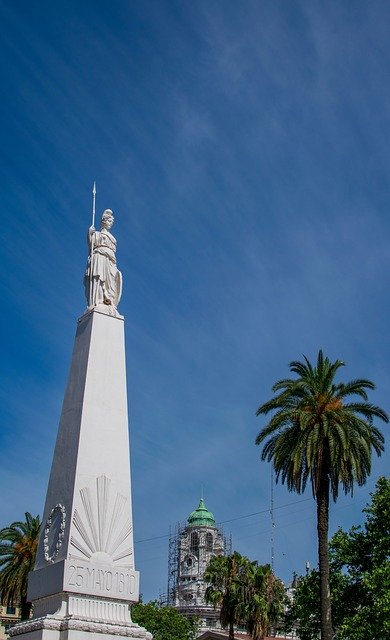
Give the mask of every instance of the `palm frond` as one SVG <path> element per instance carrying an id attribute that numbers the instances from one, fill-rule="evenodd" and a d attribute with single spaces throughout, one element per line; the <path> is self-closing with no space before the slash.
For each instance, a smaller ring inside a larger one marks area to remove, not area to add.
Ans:
<path id="1" fill-rule="evenodd" d="M 9 603 L 19 602 L 23 599 L 26 599 L 27 589 L 28 573 L 33 569 L 38 542 L 40 527 L 40 520 L 39 516 L 33 517 L 28 511 L 25 515 L 27 521 L 23 522 L 18 521 L 0 530 L 0 592 L 1 598 Z"/>

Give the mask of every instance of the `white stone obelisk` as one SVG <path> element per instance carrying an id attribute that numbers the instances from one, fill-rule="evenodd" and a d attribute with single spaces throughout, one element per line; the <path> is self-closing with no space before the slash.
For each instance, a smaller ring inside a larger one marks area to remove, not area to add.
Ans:
<path id="1" fill-rule="evenodd" d="M 12 628 L 10 636 L 23 635 L 23 640 L 103 640 L 119 636 L 150 640 L 151 634 L 131 621 L 129 603 L 139 601 L 139 573 L 135 571 L 131 499 L 129 446 L 124 334 L 124 321 L 116 309 L 121 294 L 121 277 L 115 261 L 116 241 L 109 231 L 113 222 L 112 211 L 103 212 L 101 232 L 89 229 L 90 256 L 85 279 L 88 310 L 79 320 L 47 493 L 41 534 L 34 571 L 30 574 L 28 598 L 33 602 L 33 618 Z"/>

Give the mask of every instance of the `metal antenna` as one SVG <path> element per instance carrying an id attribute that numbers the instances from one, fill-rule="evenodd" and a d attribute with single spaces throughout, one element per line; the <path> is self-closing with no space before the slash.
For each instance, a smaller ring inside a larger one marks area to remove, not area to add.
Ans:
<path id="1" fill-rule="evenodd" d="M 271 480 L 270 503 L 270 516 L 272 529 L 271 530 L 271 569 L 274 574 L 274 532 L 275 528 L 274 513 L 274 489 L 273 487 L 274 483 L 274 479 L 273 466 L 271 463 Z"/>

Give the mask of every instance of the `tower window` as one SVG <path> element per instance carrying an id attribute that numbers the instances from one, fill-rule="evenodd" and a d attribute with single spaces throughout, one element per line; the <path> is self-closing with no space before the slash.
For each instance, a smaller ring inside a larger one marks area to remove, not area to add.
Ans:
<path id="1" fill-rule="evenodd" d="M 191 532 L 190 545 L 191 552 L 196 553 L 198 553 L 199 545 L 199 537 L 197 532 Z"/>
<path id="2" fill-rule="evenodd" d="M 206 551 L 212 551 L 213 549 L 213 537 L 211 533 L 209 532 L 207 532 L 205 538 Z"/>

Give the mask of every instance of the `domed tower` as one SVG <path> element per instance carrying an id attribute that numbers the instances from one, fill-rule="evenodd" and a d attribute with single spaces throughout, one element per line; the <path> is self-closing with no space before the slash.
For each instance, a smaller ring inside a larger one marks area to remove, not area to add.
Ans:
<path id="1" fill-rule="evenodd" d="M 173 605 L 183 614 L 189 617 L 199 616 L 202 628 L 219 627 L 219 610 L 206 603 L 205 596 L 207 585 L 204 580 L 204 573 L 212 557 L 230 552 L 230 546 L 227 542 L 221 529 L 217 527 L 213 514 L 206 507 L 202 497 L 198 506 L 189 516 L 186 524 L 177 528 L 176 532 L 170 541 L 170 579 L 168 587 L 168 593 L 169 604 Z"/>

